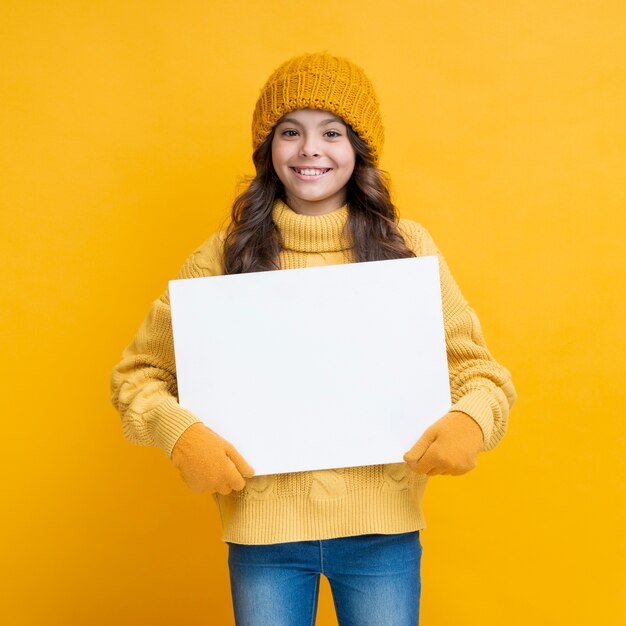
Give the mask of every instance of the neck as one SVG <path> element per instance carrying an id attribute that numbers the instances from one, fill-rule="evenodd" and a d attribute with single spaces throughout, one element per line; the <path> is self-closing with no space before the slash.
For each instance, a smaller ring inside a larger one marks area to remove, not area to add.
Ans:
<path id="1" fill-rule="evenodd" d="M 300 214 L 292 209 L 281 200 L 276 200 L 273 209 L 273 220 L 280 232 L 284 249 L 302 252 L 327 252 L 345 250 L 351 247 L 349 234 L 345 231 L 349 212 L 347 204 L 326 213 L 317 215 Z"/>
<path id="2" fill-rule="evenodd" d="M 305 200 L 293 198 L 288 193 L 284 203 L 296 213 L 303 215 L 315 216 L 328 214 L 341 208 L 346 204 L 346 199 L 345 194 L 338 196 L 334 196 L 322 201 L 316 201 L 310 202 Z"/>

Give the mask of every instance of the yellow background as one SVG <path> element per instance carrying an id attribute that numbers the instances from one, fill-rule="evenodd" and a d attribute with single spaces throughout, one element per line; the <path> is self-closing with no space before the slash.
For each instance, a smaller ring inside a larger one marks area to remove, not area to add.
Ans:
<path id="1" fill-rule="evenodd" d="M 626 6 L 623 1 L 426 1 L 322 3 L 112 0 L 106 1 L 3 0 L 0 17 L 0 168 L 2 292 L 2 611 L 4 624 L 22 625 L 232 624 L 225 545 L 220 542 L 217 512 L 210 497 L 192 493 L 160 450 L 133 446 L 122 438 L 120 419 L 109 404 L 109 374 L 151 304 L 195 247 L 225 220 L 242 174 L 251 174 L 250 119 L 258 91 L 273 68 L 295 53 L 326 50 L 363 65 L 378 91 L 387 132 L 382 165 L 392 176 L 394 198 L 402 215 L 423 222 L 441 248 L 465 294 L 479 314 L 492 353 L 512 371 L 519 395 L 507 436 L 495 451 L 481 455 L 477 469 L 461 477 L 433 477 L 426 491 L 422 611 L 423 626 L 626 625 L 624 514 L 624 252 L 626 148 Z M 320 625 L 336 624 L 329 589 L 323 586 L 318 619 Z"/>

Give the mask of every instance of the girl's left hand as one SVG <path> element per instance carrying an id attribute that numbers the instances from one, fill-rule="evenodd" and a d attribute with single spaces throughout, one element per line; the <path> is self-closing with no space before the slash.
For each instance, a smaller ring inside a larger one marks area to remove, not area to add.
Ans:
<path id="1" fill-rule="evenodd" d="M 459 411 L 451 411 L 429 427 L 415 444 L 403 457 L 416 474 L 426 474 L 430 476 L 438 474 L 459 475 L 467 472 L 476 467 L 478 453 L 483 450 L 484 441 L 482 430 L 476 421 L 468 415 Z"/>

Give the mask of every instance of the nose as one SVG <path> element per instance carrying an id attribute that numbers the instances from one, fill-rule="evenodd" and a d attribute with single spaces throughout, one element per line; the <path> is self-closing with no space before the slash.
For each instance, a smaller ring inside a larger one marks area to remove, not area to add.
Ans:
<path id="1" fill-rule="evenodd" d="M 320 155 L 319 148 L 316 142 L 315 137 L 311 135 L 304 136 L 304 139 L 300 151 L 301 156 L 306 157 L 316 157 Z"/>

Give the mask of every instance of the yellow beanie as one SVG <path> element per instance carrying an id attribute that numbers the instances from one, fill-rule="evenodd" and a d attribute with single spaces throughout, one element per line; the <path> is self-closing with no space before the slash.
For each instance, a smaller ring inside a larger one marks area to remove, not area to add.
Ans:
<path id="1" fill-rule="evenodd" d="M 296 109 L 309 108 L 329 111 L 341 117 L 370 147 L 374 163 L 378 163 L 384 140 L 384 132 L 377 98 L 372 85 L 362 69 L 347 59 L 335 57 L 325 53 L 300 55 L 291 59 L 282 64 L 272 73 L 261 92 L 255 108 L 252 125 L 253 149 L 257 148 L 268 136 L 273 128 L 283 115 Z"/>

